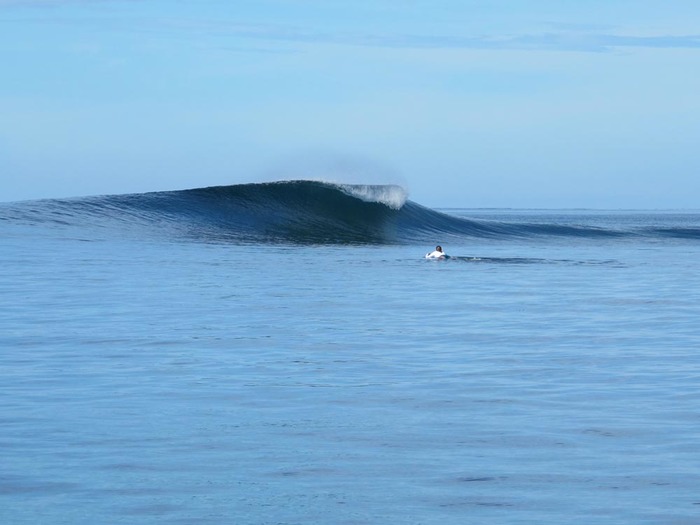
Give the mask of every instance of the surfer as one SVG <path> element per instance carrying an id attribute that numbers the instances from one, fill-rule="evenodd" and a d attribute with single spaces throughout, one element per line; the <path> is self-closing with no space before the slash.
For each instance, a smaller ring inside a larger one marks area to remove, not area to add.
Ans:
<path id="1" fill-rule="evenodd" d="M 439 245 L 438 244 L 433 252 L 428 253 L 425 257 L 429 259 L 436 259 L 445 258 L 446 256 L 441 246 Z"/>

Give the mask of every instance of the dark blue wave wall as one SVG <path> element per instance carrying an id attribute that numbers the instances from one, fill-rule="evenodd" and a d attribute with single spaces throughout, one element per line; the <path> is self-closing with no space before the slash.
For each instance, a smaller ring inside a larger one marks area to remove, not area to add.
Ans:
<path id="1" fill-rule="evenodd" d="M 343 185 L 312 181 L 284 181 L 280 182 L 211 187 L 187 190 L 55 200 L 34 201 L 0 206 L 0 221 L 19 221 L 25 223 L 50 223 L 68 225 L 131 228 L 165 229 L 172 234 L 202 241 L 220 241 L 246 243 L 333 244 L 374 244 L 446 242 L 472 238 L 525 238 L 534 236 L 595 237 L 624 237 L 632 235 L 650 235 L 662 237 L 700 238 L 700 230 L 691 228 L 636 232 L 590 227 L 578 227 L 556 224 L 529 224 L 467 219 L 429 209 L 406 199 L 406 192 L 398 186 Z"/>

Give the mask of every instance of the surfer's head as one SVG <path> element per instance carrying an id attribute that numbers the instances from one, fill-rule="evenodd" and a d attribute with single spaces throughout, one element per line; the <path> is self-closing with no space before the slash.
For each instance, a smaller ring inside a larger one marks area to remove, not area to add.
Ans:
<path id="1" fill-rule="evenodd" d="M 441 252 L 443 251 L 442 247 L 439 245 L 437 246 L 436 247 L 436 251 Z"/>

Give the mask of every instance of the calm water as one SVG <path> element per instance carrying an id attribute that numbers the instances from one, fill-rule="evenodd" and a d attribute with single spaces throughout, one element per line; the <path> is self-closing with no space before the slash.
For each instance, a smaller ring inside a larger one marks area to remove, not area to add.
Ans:
<path id="1" fill-rule="evenodd" d="M 433 245 L 300 246 L 205 243 L 95 229 L 0 222 L 0 522 L 10 524 L 387 524 L 696 524 L 700 522 L 700 248 L 698 239 L 542 237 L 475 239 L 442 243 L 453 260 L 427 261 L 421 258 Z M 699 214 L 551 212 L 459 212 L 470 216 L 518 222 L 616 227 L 632 224 L 700 228 Z"/>

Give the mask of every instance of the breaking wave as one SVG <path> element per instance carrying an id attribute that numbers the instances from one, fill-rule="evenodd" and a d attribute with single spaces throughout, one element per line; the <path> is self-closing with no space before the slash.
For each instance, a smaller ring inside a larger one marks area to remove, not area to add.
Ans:
<path id="1" fill-rule="evenodd" d="M 642 231 L 549 223 L 528 223 L 473 219 L 436 211 L 409 200 L 407 192 L 398 185 L 352 185 L 300 180 L 265 183 L 256 183 L 150 193 L 36 201 L 0 205 L 0 224 L 7 221 L 28 224 L 50 224 L 100 228 L 141 229 L 206 242 L 316 244 L 382 244 L 447 242 L 471 238 L 579 237 L 584 238 L 612 238 L 644 235 L 660 238 L 700 239 L 700 230 L 692 227 L 651 229 Z"/>

